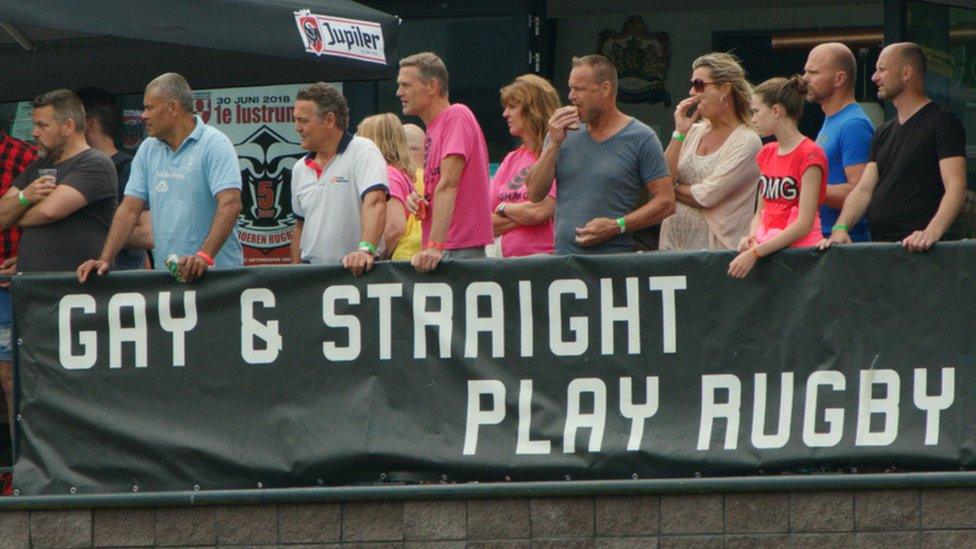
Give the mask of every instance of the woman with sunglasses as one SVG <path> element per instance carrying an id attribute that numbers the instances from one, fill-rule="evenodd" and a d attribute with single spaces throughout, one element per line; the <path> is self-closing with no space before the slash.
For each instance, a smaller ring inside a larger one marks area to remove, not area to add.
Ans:
<path id="1" fill-rule="evenodd" d="M 492 221 L 495 237 L 500 236 L 500 248 L 502 257 L 526 256 L 536 254 L 552 254 L 554 246 L 553 217 L 555 206 L 555 185 L 551 185 L 549 193 L 540 203 L 528 202 L 525 184 L 527 173 L 536 162 L 541 151 L 549 120 L 555 110 L 561 106 L 558 95 L 553 86 L 545 79 L 533 74 L 527 74 L 518 77 L 511 83 L 500 90 L 503 115 L 507 122 L 510 134 L 521 140 L 521 145 L 504 158 L 491 182 L 491 196 L 493 207 Z"/>
<path id="2" fill-rule="evenodd" d="M 753 122 L 762 136 L 775 136 L 776 141 L 764 145 L 756 158 L 761 174 L 758 203 L 750 234 L 742 239 L 738 248 L 741 253 L 729 264 L 728 275 L 737 278 L 744 278 L 760 258 L 787 247 L 806 247 L 816 245 L 822 238 L 818 209 L 825 199 L 827 184 L 827 159 L 821 147 L 800 132 L 797 125 L 802 113 L 808 85 L 799 74 L 789 78 L 775 78 L 768 80 L 756 88 L 752 102 Z"/>
<path id="3" fill-rule="evenodd" d="M 665 153 L 675 183 L 676 213 L 662 222 L 659 248 L 665 250 L 736 249 L 741 238 L 747 234 L 753 211 L 754 187 L 760 176 L 754 159 L 762 145 L 760 139 L 749 125 L 751 90 L 743 69 L 735 57 L 725 53 L 709 53 L 694 60 L 689 97 L 679 103 L 674 113 L 675 131 Z"/>

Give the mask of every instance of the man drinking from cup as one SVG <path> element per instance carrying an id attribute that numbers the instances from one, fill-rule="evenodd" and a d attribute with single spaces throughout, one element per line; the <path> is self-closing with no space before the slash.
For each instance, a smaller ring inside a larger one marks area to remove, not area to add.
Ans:
<path id="1" fill-rule="evenodd" d="M 632 232 L 657 223 L 673 213 L 675 206 L 674 192 L 660 141 L 651 128 L 621 112 L 616 105 L 618 82 L 616 69 L 608 59 L 598 54 L 574 59 L 569 81 L 571 105 L 556 110 L 549 121 L 547 139 L 539 159 L 530 171 L 526 185 L 529 199 L 537 203 L 547 196 L 555 176 L 558 192 L 555 214 L 555 254 L 597 254 L 631 252 L 634 246 Z M 650 193 L 650 201 L 637 208 L 640 192 L 645 186 Z"/>

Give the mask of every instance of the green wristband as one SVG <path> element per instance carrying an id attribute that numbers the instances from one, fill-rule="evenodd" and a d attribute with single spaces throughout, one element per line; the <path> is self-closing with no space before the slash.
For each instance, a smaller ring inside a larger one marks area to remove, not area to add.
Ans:
<path id="1" fill-rule="evenodd" d="M 620 229 L 620 233 L 624 233 L 626 230 L 626 223 L 624 217 L 620 217 L 616 219 L 616 223 L 617 223 Z"/>
<path id="2" fill-rule="evenodd" d="M 360 241 L 357 246 L 361 250 L 369 253 L 375 256 L 377 252 L 376 246 L 371 243 L 367 241 Z"/>
<path id="3" fill-rule="evenodd" d="M 20 191 L 17 196 L 19 201 L 21 205 L 27 207 L 31 205 L 31 200 L 27 199 L 23 191 Z"/>
<path id="4" fill-rule="evenodd" d="M 847 225 L 843 224 L 836 224 L 832 227 L 831 231 L 841 230 L 848 231 L 849 229 Z"/>
<path id="5" fill-rule="evenodd" d="M 684 142 L 686 136 L 677 131 L 673 131 L 672 138 L 676 141 L 680 142 Z"/>

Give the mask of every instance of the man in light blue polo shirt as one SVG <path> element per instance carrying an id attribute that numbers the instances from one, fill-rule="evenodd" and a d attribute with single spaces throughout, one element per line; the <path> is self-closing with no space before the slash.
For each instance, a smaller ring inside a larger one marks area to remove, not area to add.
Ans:
<path id="1" fill-rule="evenodd" d="M 211 267 L 223 268 L 241 266 L 243 262 L 242 249 L 236 234 L 236 222 L 241 209 L 241 177 L 236 153 L 229 138 L 193 114 L 193 94 L 186 80 L 178 74 L 166 73 L 153 80 L 146 87 L 142 117 L 150 137 L 143 142 L 132 162 L 130 178 L 125 191 L 126 196 L 116 212 L 109 234 L 99 259 L 87 261 L 77 268 L 79 281 L 84 282 L 94 269 L 99 275 L 106 274 L 119 250 L 124 246 L 142 211 L 149 207 L 152 219 L 155 268 L 165 269 L 165 259 L 172 254 L 179 256 L 179 273 L 185 281 L 190 282 L 200 277 Z"/>

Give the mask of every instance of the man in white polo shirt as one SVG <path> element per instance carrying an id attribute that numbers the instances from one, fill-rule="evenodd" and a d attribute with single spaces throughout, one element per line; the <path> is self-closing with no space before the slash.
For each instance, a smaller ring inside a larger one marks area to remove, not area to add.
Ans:
<path id="1" fill-rule="evenodd" d="M 293 211 L 298 219 L 291 247 L 292 263 L 334 264 L 339 262 L 357 276 L 371 269 L 384 226 L 388 185 L 385 160 L 375 144 L 367 139 L 348 134 L 349 110 L 345 98 L 331 85 L 320 82 L 298 92 L 294 109 L 296 129 L 301 138 L 301 146 L 310 153 L 294 165 L 291 182 Z"/>

